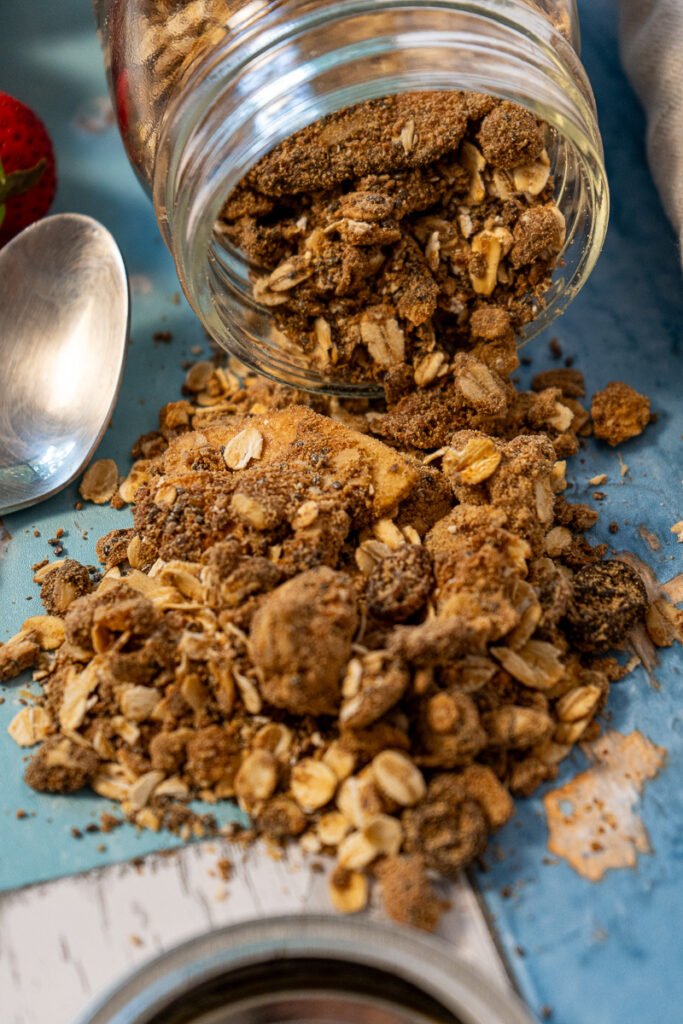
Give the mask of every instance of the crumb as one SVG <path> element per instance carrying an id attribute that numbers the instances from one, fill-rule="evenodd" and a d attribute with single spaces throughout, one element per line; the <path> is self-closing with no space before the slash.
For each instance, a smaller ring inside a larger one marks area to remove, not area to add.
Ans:
<path id="1" fill-rule="evenodd" d="M 650 421 L 650 403 L 648 399 L 623 382 L 612 382 L 594 396 L 591 411 L 595 436 L 606 441 L 610 446 L 615 446 L 642 433 Z"/>
<path id="2" fill-rule="evenodd" d="M 218 870 L 223 881 L 227 882 L 232 878 L 234 867 L 232 861 L 227 858 L 222 858 L 217 863 Z"/>

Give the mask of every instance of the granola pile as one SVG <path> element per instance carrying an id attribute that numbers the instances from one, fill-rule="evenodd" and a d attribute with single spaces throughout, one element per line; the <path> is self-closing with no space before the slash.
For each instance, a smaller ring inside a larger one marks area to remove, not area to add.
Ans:
<path id="1" fill-rule="evenodd" d="M 565 219 L 555 202 L 544 124 L 525 108 L 476 93 L 427 92 L 402 94 L 369 101 L 330 115 L 292 136 L 262 158 L 227 201 L 217 228 L 222 238 L 244 255 L 253 269 L 253 297 L 273 314 L 276 344 L 299 355 L 326 380 L 379 385 L 394 368 L 409 366 L 419 387 L 448 376 L 460 352 L 485 343 L 504 341 L 517 335 L 538 313 L 566 238 Z"/>
<path id="2" fill-rule="evenodd" d="M 566 464 L 591 426 L 580 372 L 568 368 L 537 375 L 531 392 L 518 392 L 509 379 L 517 363 L 512 339 L 456 356 L 455 368 L 425 389 L 415 389 L 413 369 L 404 364 L 391 375 L 386 404 L 306 396 L 212 362 L 196 363 L 186 375 L 186 398 L 163 407 L 158 430 L 137 441 L 133 469 L 120 486 L 114 504 L 134 503 L 132 528 L 111 531 L 97 543 L 102 578 L 67 557 L 36 572 L 47 614 L 31 618 L 0 650 L 0 681 L 33 666 L 45 696 L 19 712 L 9 730 L 20 746 L 38 746 L 26 771 L 26 782 L 40 791 L 67 793 L 86 787 L 114 801 L 137 826 L 202 834 L 208 824 L 191 813 L 188 801 L 235 799 L 252 820 L 254 834 L 337 856 L 329 890 L 334 907 L 351 913 L 366 906 L 371 875 L 377 878 L 392 917 L 434 929 L 442 908 L 429 880 L 433 874 L 452 877 L 483 853 L 490 835 L 512 816 L 515 801 L 554 777 L 575 743 L 596 736 L 611 684 L 626 672 L 610 654 L 646 623 L 653 641 L 668 646 L 681 636 L 682 614 L 661 595 L 649 594 L 638 572 L 585 539 L 598 513 L 566 499 Z M 109 469 L 89 471 L 87 486 L 93 500 L 111 488 Z"/>

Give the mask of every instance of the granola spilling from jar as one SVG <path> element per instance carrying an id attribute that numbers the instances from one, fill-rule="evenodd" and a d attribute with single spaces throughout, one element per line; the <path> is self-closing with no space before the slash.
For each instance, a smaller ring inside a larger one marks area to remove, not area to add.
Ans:
<path id="1" fill-rule="evenodd" d="M 477 346 L 518 336 L 541 308 L 565 242 L 566 221 L 555 201 L 546 127 L 533 113 L 515 104 L 475 93 L 428 92 L 403 94 L 365 102 L 326 117 L 289 138 L 263 157 L 228 199 L 216 231 L 246 257 L 252 268 L 254 298 L 272 313 L 277 344 L 302 357 L 326 379 L 381 385 L 396 366 L 409 365 L 419 386 L 448 375 L 459 355 Z"/>
<path id="2" fill-rule="evenodd" d="M 459 355 L 453 368 L 426 388 L 416 389 L 412 368 L 403 363 L 390 377 L 386 404 L 308 397 L 208 361 L 194 365 L 186 377 L 186 398 L 163 407 L 158 430 L 137 441 L 133 469 L 120 486 L 116 503 L 134 502 L 134 526 L 109 533 L 96 544 L 104 575 L 96 582 L 89 570 L 69 558 L 41 567 L 36 574 L 47 615 L 32 617 L 0 650 L 0 681 L 33 667 L 45 696 L 18 713 L 9 730 L 21 747 L 38 746 L 26 770 L 26 782 L 39 791 L 68 793 L 87 787 L 119 804 L 137 826 L 202 834 L 207 822 L 191 814 L 188 801 L 235 799 L 253 822 L 253 834 L 337 858 L 329 882 L 332 905 L 345 913 L 363 909 L 375 880 L 393 918 L 434 929 L 443 908 L 431 884 L 435 876 L 452 877 L 483 853 L 491 834 L 513 815 L 514 802 L 553 777 L 576 743 L 597 736 L 611 685 L 626 672 L 609 653 L 645 627 L 656 645 L 682 638 L 683 615 L 663 594 L 649 594 L 638 572 L 584 537 L 598 519 L 594 509 L 566 500 L 566 464 L 591 426 L 581 374 L 573 368 L 538 375 L 530 392 L 518 392 L 509 379 L 517 364 L 514 341 L 509 339 Z"/>

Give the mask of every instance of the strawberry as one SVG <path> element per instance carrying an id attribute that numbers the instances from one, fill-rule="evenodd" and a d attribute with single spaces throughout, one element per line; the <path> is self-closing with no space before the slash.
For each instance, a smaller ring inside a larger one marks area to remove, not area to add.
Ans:
<path id="1" fill-rule="evenodd" d="M 47 213 L 53 200 L 56 189 L 56 165 L 52 143 L 42 122 L 27 106 L 4 92 L 0 92 L 0 246 L 4 245 L 24 228 Z"/>

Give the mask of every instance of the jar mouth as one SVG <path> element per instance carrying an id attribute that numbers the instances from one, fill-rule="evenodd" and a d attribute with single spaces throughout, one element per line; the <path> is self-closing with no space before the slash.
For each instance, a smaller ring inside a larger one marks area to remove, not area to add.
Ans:
<path id="1" fill-rule="evenodd" d="M 252 17 L 247 16 L 195 69 L 167 113 L 161 133 L 154 178 L 155 202 L 185 293 L 210 334 L 231 353 L 262 374 L 303 389 L 356 397 L 382 393 L 376 385 L 325 376 L 274 330 L 270 314 L 253 300 L 248 264 L 225 246 L 214 229 L 227 197 L 259 159 L 291 135 L 324 116 L 365 101 L 398 93 L 450 90 L 484 92 L 526 106 L 549 125 L 551 170 L 556 180 L 556 201 L 567 221 L 567 238 L 549 291 L 519 341 L 525 345 L 566 309 L 590 275 L 604 243 L 608 223 L 609 197 L 593 96 L 583 67 L 566 38 L 524 0 L 444 0 L 421 5 L 412 0 L 357 0 L 341 6 L 331 0 L 284 1 L 266 14 L 257 0 Z"/>
<path id="2" fill-rule="evenodd" d="M 361 924 L 321 915 L 290 915 L 230 926 L 186 942 L 143 967 L 86 1014 L 78 1024 L 284 1024 L 295 1020 L 307 1024 L 530 1024 L 530 1019 L 514 992 L 492 985 L 474 969 L 456 958 L 446 944 L 408 928 L 396 929 L 365 920 Z"/>

